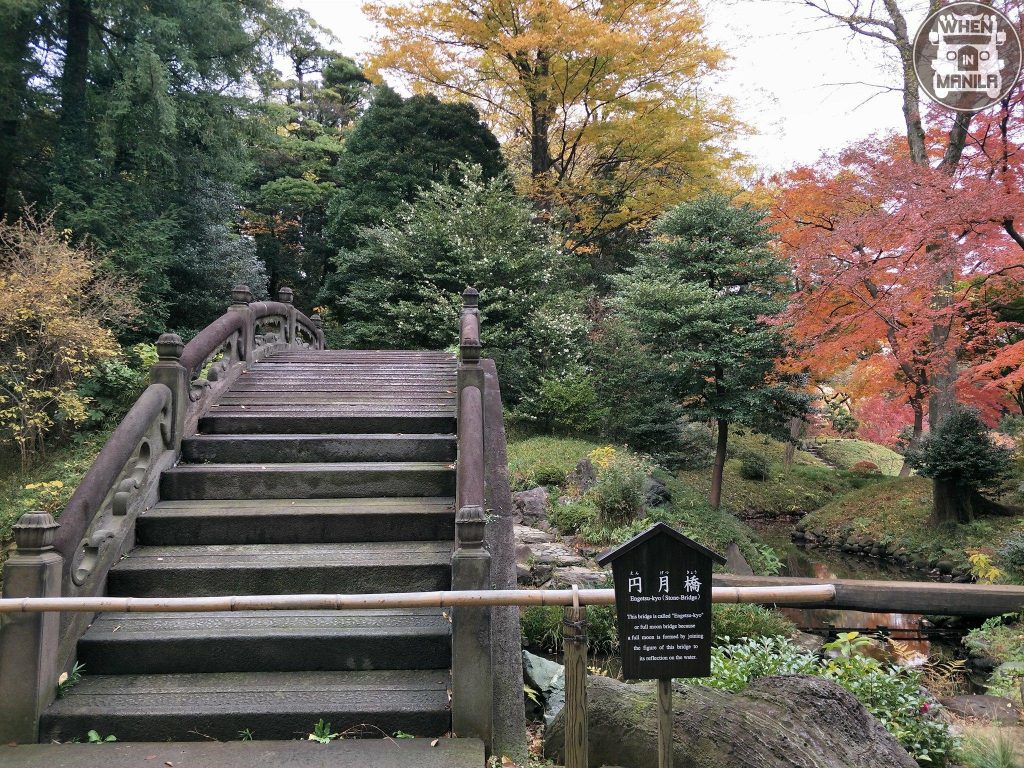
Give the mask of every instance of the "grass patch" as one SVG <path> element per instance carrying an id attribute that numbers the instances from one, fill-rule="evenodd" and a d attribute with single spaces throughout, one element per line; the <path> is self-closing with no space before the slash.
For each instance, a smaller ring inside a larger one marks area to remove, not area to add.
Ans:
<path id="1" fill-rule="evenodd" d="M 509 477 L 512 490 L 517 491 L 525 490 L 539 486 L 562 485 L 566 477 L 586 455 L 600 446 L 601 444 L 582 439 L 561 438 L 548 436 L 534 436 L 519 440 L 511 439 L 508 445 Z"/>
<path id="2" fill-rule="evenodd" d="M 851 470 L 856 463 L 866 461 L 875 464 L 884 476 L 898 476 L 904 460 L 903 456 L 884 446 L 859 439 L 819 438 L 815 443 L 817 451 L 827 463 L 841 470 Z"/>
<path id="3" fill-rule="evenodd" d="M 784 466 L 785 443 L 761 435 L 746 433 L 729 437 L 729 457 L 723 470 L 722 509 L 740 516 L 766 516 L 801 515 L 816 509 L 849 492 L 878 481 L 880 477 L 835 470 L 816 456 L 800 450 L 795 452 L 793 464 L 788 468 Z M 709 497 L 711 484 L 711 468 L 681 471 L 677 476 L 704 498 Z M 768 460 L 766 479 L 754 479 L 743 469 L 752 454 Z"/>
<path id="4" fill-rule="evenodd" d="M 58 519 L 63 508 L 109 436 L 110 430 L 77 433 L 68 444 L 48 451 L 46 455 L 26 471 L 22 472 L 17 455 L 5 454 L 0 462 L 0 570 L 7 556 L 8 547 L 12 542 L 12 528 L 23 513 L 35 510 L 48 511 Z"/>
<path id="5" fill-rule="evenodd" d="M 616 525 L 603 519 L 594 500 L 588 497 L 565 504 L 557 502 L 567 475 L 581 459 L 601 445 L 587 440 L 540 436 L 511 441 L 508 448 L 513 490 L 520 490 L 541 485 L 553 486 L 549 519 L 564 535 L 580 535 L 585 542 L 598 548 L 618 544 L 659 521 L 669 524 L 703 545 L 722 553 L 734 541 L 755 572 L 769 574 L 777 572 L 780 564 L 773 550 L 758 538 L 754 532 L 726 509 L 715 510 L 707 503 L 706 492 L 694 487 L 683 479 L 656 467 L 649 470 L 654 477 L 665 484 L 671 495 L 671 501 L 663 506 L 647 509 L 633 520 Z M 614 453 L 628 458 L 628 449 L 613 445 Z"/>
<path id="6" fill-rule="evenodd" d="M 852 491 L 878 482 L 881 476 L 866 476 L 834 470 L 822 465 L 794 465 L 787 469 L 779 463 L 771 462 L 766 480 L 757 480 L 744 477 L 742 459 L 728 459 L 723 474 L 722 509 L 740 516 L 766 516 L 799 515 L 815 510 Z M 704 499 L 710 494 L 711 470 L 681 471 L 678 476 Z"/>
<path id="7" fill-rule="evenodd" d="M 871 540 L 906 549 L 910 553 L 926 560 L 948 558 L 959 564 L 967 563 L 967 551 L 971 549 L 990 550 L 997 547 L 1011 534 L 1024 529 L 1024 520 L 1005 517 L 984 517 L 967 524 L 938 526 L 931 523 L 932 501 L 932 485 L 930 480 L 916 476 L 905 478 L 885 478 L 854 491 L 808 514 L 803 520 L 808 530 L 823 530 L 868 536 Z"/>

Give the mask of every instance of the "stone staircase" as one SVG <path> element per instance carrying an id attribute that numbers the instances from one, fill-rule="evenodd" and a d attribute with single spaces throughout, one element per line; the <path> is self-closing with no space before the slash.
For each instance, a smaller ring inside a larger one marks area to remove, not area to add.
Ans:
<path id="1" fill-rule="evenodd" d="M 198 432 L 183 441 L 181 462 L 160 476 L 160 502 L 137 518 L 136 545 L 108 574 L 109 595 L 143 597 L 254 594 L 400 592 L 449 589 L 454 534 L 456 361 L 451 354 L 418 352 L 292 351 L 271 356 L 245 370 L 199 422 Z M 69 741 L 95 728 L 122 741 L 236 740 L 246 730 L 259 740 L 304 739 L 321 717 L 337 732 L 441 737 L 451 730 L 450 696 L 451 624 L 441 609 L 399 610 L 101 614 L 79 641 L 78 654 L 85 676 L 43 714 L 40 740 Z"/>

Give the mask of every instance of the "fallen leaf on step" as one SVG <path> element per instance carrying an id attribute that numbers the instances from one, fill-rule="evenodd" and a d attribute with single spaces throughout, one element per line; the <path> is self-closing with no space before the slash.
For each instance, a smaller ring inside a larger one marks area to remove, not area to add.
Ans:
<path id="1" fill-rule="evenodd" d="M 517 764 L 510 758 L 504 755 L 501 760 L 501 768 L 518 768 Z"/>
<path id="2" fill-rule="evenodd" d="M 430 746 L 432 747 L 436 747 L 439 743 L 439 739 L 435 738 L 430 742 Z"/>

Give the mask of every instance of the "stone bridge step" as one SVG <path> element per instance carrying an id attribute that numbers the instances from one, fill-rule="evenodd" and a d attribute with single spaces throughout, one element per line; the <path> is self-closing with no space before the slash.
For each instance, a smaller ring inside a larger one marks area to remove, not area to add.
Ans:
<path id="1" fill-rule="evenodd" d="M 353 433 L 372 434 L 454 434 L 456 425 L 454 406 L 431 411 L 394 409 L 390 407 L 373 409 L 361 408 L 322 410 L 311 413 L 309 408 L 297 407 L 290 409 L 284 406 L 274 409 L 268 407 L 247 409 L 236 406 L 214 406 L 208 415 L 199 420 L 198 430 L 199 434 L 260 434 L 264 435 L 285 434 L 349 434 Z"/>
<path id="2" fill-rule="evenodd" d="M 309 611 L 206 613 L 109 613 L 100 615 L 78 643 L 79 659 L 89 675 L 342 670 L 425 669 L 449 669 L 451 623 L 441 608 L 346 611 Z"/>
<path id="3" fill-rule="evenodd" d="M 236 734 L 234 740 L 225 742 L 192 742 L 132 743 L 121 741 L 103 745 L 101 757 L 104 768 L 137 768 L 144 766 L 189 768 L 339 768 L 483 768 L 485 763 L 484 746 L 480 740 L 454 738 L 426 739 L 340 739 L 326 745 L 308 741 L 263 741 L 239 742 Z M 8 768 L 96 768 L 98 755 L 94 744 L 42 744 L 0 747 L 0 764 Z"/>
<path id="4" fill-rule="evenodd" d="M 391 735 L 399 731 L 419 736 L 438 736 L 451 729 L 448 699 L 449 673 L 445 670 L 334 672 L 323 671 L 162 675 L 88 675 L 46 711 L 41 720 L 41 740 L 81 738 L 98 725 L 122 741 L 147 741 L 238 740 L 240 732 L 247 728 L 259 739 L 304 739 L 321 717 L 336 733 L 358 728 L 374 736 Z M 106 762 L 98 756 L 94 765 Z"/>
<path id="5" fill-rule="evenodd" d="M 339 544 L 296 544 L 220 545 L 166 547 L 139 546 L 134 549 L 111 569 L 108 578 L 108 593 L 117 596 L 154 597 L 183 595 L 192 596 L 246 594 L 370 593 L 444 590 L 450 588 L 451 542 L 404 541 Z"/>
<path id="6" fill-rule="evenodd" d="M 450 497 L 398 497 L 380 498 L 269 500 L 173 500 L 160 502 L 136 520 L 137 543 L 144 545 L 266 544 L 380 541 L 454 541 L 454 499 Z"/>
<path id="7" fill-rule="evenodd" d="M 182 461 L 190 463 L 321 462 L 386 462 L 405 461 L 428 462 L 453 462 L 456 457 L 456 436 L 449 434 L 398 435 L 394 434 L 349 434 L 327 435 L 314 434 L 270 435 L 217 435 L 188 436 L 182 443 Z"/>
<path id="8" fill-rule="evenodd" d="M 339 463 L 218 464 L 182 465 L 166 470 L 160 478 L 160 497 L 165 500 L 234 499 L 292 499 L 417 496 L 449 496 L 454 494 L 455 478 L 454 464 L 446 462 L 343 462 Z"/>

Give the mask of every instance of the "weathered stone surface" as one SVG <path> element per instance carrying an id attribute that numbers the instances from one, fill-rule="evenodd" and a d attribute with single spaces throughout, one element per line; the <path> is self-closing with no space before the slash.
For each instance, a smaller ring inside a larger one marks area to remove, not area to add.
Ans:
<path id="1" fill-rule="evenodd" d="M 726 568 L 728 572 L 740 575 L 754 575 L 754 572 L 742 554 L 738 546 L 735 542 L 731 542 L 727 547 L 725 555 L 727 559 Z"/>
<path id="2" fill-rule="evenodd" d="M 796 632 L 790 639 L 793 644 L 802 649 L 813 653 L 817 653 L 821 649 L 826 640 L 822 636 L 806 632 Z"/>
<path id="3" fill-rule="evenodd" d="M 566 588 L 575 584 L 581 588 L 604 588 L 610 576 L 610 571 L 592 569 L 584 566 L 567 566 L 552 569 L 550 587 L 555 588 Z"/>
<path id="4" fill-rule="evenodd" d="M 569 473 L 566 479 L 566 484 L 576 489 L 580 495 L 584 494 L 595 484 L 597 475 L 596 469 L 588 458 L 585 458 L 580 460 L 575 469 Z"/>
<path id="5" fill-rule="evenodd" d="M 917 764 L 875 718 L 870 715 L 851 694 L 830 681 L 804 676 L 762 678 L 738 695 L 699 686 L 674 685 L 674 766 L 681 768 L 916 768 Z M 656 700 L 652 683 L 628 684 L 602 677 L 589 677 L 588 684 L 590 765 L 599 766 L 617 765 L 626 768 L 654 768 L 658 765 Z M 564 759 L 564 710 L 547 729 L 545 753 L 557 762 Z"/>
<path id="6" fill-rule="evenodd" d="M 1002 697 L 987 695 L 966 695 L 953 697 L 943 697 L 938 699 L 948 712 L 958 717 L 1010 724 L 1016 724 L 1024 714 L 1024 709 L 1011 700 Z"/>
<path id="7" fill-rule="evenodd" d="M 531 525 L 538 521 L 546 519 L 546 511 L 548 500 L 548 492 L 543 486 L 525 491 L 516 492 L 512 494 L 513 514 L 513 523 L 518 524 Z"/>
<path id="8" fill-rule="evenodd" d="M 574 550 L 566 545 L 559 542 L 551 542 L 547 543 L 539 543 L 528 546 L 537 565 L 549 565 L 555 567 L 559 567 L 575 565 L 581 565 L 587 561 Z"/>
<path id="9" fill-rule="evenodd" d="M 651 507 L 659 507 L 669 503 L 672 499 L 672 495 L 666 485 L 655 478 L 649 476 L 644 479 L 643 490 L 647 505 Z"/>
<path id="10" fill-rule="evenodd" d="M 555 540 L 555 536 L 550 533 L 532 527 L 520 525 L 515 525 L 513 530 L 516 544 L 524 544 L 528 545 L 533 544 L 550 542 Z"/>
<path id="11" fill-rule="evenodd" d="M 524 683 L 534 691 L 539 700 L 545 721 L 549 725 L 565 705 L 565 682 L 563 665 L 551 661 L 535 655 L 527 651 L 523 651 Z M 527 698 L 528 705 L 534 703 Z"/>
<path id="12" fill-rule="evenodd" d="M 91 768 L 101 763 L 105 768 L 137 768 L 141 766 L 201 766 L 205 768 L 250 768 L 254 766 L 288 766 L 292 768 L 394 768 L 478 768 L 484 764 L 484 744 L 477 739 L 337 739 L 327 746 L 306 740 L 241 742 L 236 739 L 227 742 L 169 743 L 111 743 L 103 745 L 101 761 L 94 744 L 55 744 L 0 747 L 0 763 L 7 768 Z"/>

